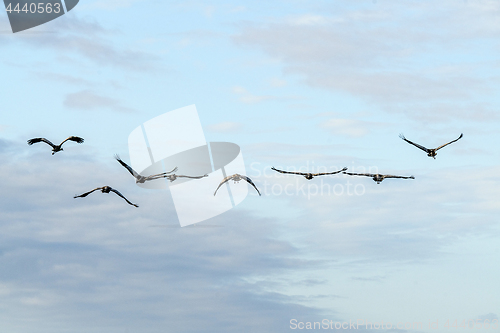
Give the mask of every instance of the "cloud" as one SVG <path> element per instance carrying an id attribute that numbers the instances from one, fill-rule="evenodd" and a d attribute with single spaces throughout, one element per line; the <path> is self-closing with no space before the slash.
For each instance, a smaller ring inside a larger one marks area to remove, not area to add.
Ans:
<path id="1" fill-rule="evenodd" d="M 380 282 L 382 281 L 387 277 L 383 276 L 375 276 L 373 277 L 353 277 L 350 279 L 354 281 L 367 282 Z"/>
<path id="2" fill-rule="evenodd" d="M 290 18 L 288 21 L 291 25 L 300 25 L 298 26 L 307 25 L 322 25 L 327 23 L 329 21 L 324 16 L 320 15 L 304 14 L 305 15 L 301 15 Z"/>
<path id="3" fill-rule="evenodd" d="M 159 57 L 151 53 L 146 52 L 138 47 L 134 48 L 119 47 L 108 37 L 112 36 L 115 41 L 119 33 L 107 29 L 95 21 L 85 19 L 81 19 L 76 16 L 72 16 L 71 20 L 60 19 L 50 23 L 51 30 L 29 30 L 10 35 L 0 35 L 3 45 L 7 43 L 20 43 L 38 50 L 43 49 L 48 49 L 54 51 L 58 57 L 71 56 L 79 56 L 94 63 L 103 66 L 108 66 L 119 67 L 136 71 L 161 70 L 158 62 Z"/>
<path id="4" fill-rule="evenodd" d="M 316 251 L 335 253 L 339 256 L 370 257 L 369 262 L 391 260 L 401 261 L 412 260 L 427 260 L 438 256 L 441 248 L 454 242 L 457 236 L 480 233 L 484 235 L 494 233 L 496 223 L 495 213 L 500 207 L 494 200 L 498 179 L 494 181 L 489 175 L 495 174 L 498 166 L 469 172 L 462 170 L 435 170 L 430 174 L 417 170 L 410 171 L 417 176 L 415 180 L 388 179 L 378 185 L 371 179 L 340 175 L 326 178 L 318 178 L 315 182 L 274 175 L 267 177 L 253 177 L 254 182 L 261 187 L 263 193 L 269 193 L 269 188 L 275 184 L 281 184 L 282 189 L 289 184 L 293 184 L 292 189 L 302 186 L 303 192 L 289 191 L 293 195 L 288 195 L 282 191 L 280 195 L 292 207 L 300 208 L 303 214 L 297 214 L 296 219 L 288 220 L 287 226 L 307 238 L 304 243 L 314 243 Z M 481 223 L 478 222 L 475 214 L 480 214 L 482 218 Z M 306 225 L 302 224 L 305 218 L 312 222 Z M 430 184 L 439 191 L 429 191 Z M 334 233 L 336 241 L 332 243 L 330 238 Z M 410 173 L 402 169 L 403 174 Z"/>
<path id="5" fill-rule="evenodd" d="M 270 81 L 270 85 L 273 87 L 282 87 L 287 85 L 287 82 L 288 81 L 277 78 L 272 78 Z"/>
<path id="6" fill-rule="evenodd" d="M 58 73 L 44 72 L 35 72 L 36 75 L 40 78 L 46 80 L 50 80 L 58 82 L 62 82 L 73 85 L 80 86 L 88 86 L 92 85 L 92 82 L 88 80 L 78 77 L 71 75 Z"/>
<path id="7" fill-rule="evenodd" d="M 286 74 L 299 74 L 307 85 L 337 92 L 344 92 L 363 99 L 391 113 L 399 113 L 420 121 L 448 121 L 457 119 L 488 122 L 496 111 L 496 101 L 490 97 L 498 88 L 498 82 L 493 79 L 499 75 L 499 67 L 492 62 L 488 54 L 496 53 L 495 35 L 500 29 L 494 11 L 485 9 L 494 6 L 498 11 L 498 4 L 481 1 L 476 4 L 467 4 L 447 1 L 432 9 L 430 3 L 385 3 L 375 6 L 370 4 L 354 10 L 332 5 L 329 9 L 334 15 L 308 15 L 296 17 L 275 17 L 268 23 L 243 25 L 240 34 L 233 36 L 233 41 L 238 45 L 260 49 L 282 63 Z M 476 43 L 480 38 L 483 42 L 480 48 Z"/>
<path id="8" fill-rule="evenodd" d="M 321 124 L 320 127 L 327 130 L 333 134 L 338 135 L 344 135 L 352 137 L 359 137 L 367 135 L 372 127 L 379 127 L 382 125 L 377 123 L 366 121 L 351 119 L 344 119 L 334 118 L 326 121 Z"/>
<path id="9" fill-rule="evenodd" d="M 215 124 L 208 126 L 208 129 L 214 132 L 224 133 L 233 132 L 234 132 L 242 128 L 242 124 L 241 123 L 233 122 L 224 122 L 216 124 Z"/>
<path id="10" fill-rule="evenodd" d="M 109 97 L 100 95 L 89 90 L 83 90 L 78 92 L 74 93 L 67 94 L 64 101 L 64 106 L 70 108 L 84 110 L 91 110 L 103 108 L 111 109 L 111 110 L 124 113 L 135 112 L 134 109 L 122 106 L 119 101 Z"/>
<path id="11" fill-rule="evenodd" d="M 136 3 L 144 2 L 144 0 L 99 0 L 93 2 L 89 4 L 81 4 L 81 8 L 87 10 L 106 10 L 113 11 L 118 9 L 130 7 Z"/>
<path id="12" fill-rule="evenodd" d="M 266 95 L 260 96 L 254 95 L 249 92 L 244 88 L 240 86 L 236 86 L 232 88 L 232 92 L 240 96 L 239 100 L 243 103 L 248 104 L 254 104 L 262 102 L 268 100 L 274 99 L 277 97 Z"/>
<path id="13" fill-rule="evenodd" d="M 481 321 L 487 320 L 491 323 L 493 320 L 497 320 L 500 318 L 494 313 L 487 313 L 489 314 L 482 315 L 477 318 L 481 320 L 483 320 Z"/>
<path id="14" fill-rule="evenodd" d="M 0 194 L 0 263 L 3 268 L 0 273 L 0 291 L 5 309 L 0 316 L 5 330 L 28 331 L 42 327 L 41 332 L 62 332 L 70 330 L 77 332 L 99 331 L 106 326 L 109 332 L 137 331 L 152 332 L 168 329 L 177 332 L 199 332 L 204 331 L 233 332 L 237 329 L 262 332 L 279 332 L 292 316 L 301 315 L 319 319 L 319 309 L 302 305 L 294 297 L 245 282 L 255 276 L 263 277 L 306 270 L 319 265 L 313 260 L 299 258 L 300 251 L 287 241 L 277 239 L 273 220 L 255 216 L 248 210 L 233 210 L 215 219 L 225 228 L 148 228 L 149 225 L 178 223 L 168 191 L 149 191 L 136 187 L 126 172 L 116 172 L 117 166 L 105 164 L 83 154 L 76 159 L 67 154 L 64 163 L 57 163 L 50 154 L 21 156 L 18 152 L 15 159 L 2 157 L 0 172 L 9 174 L 11 181 L 3 182 Z M 73 195 L 106 184 L 111 185 L 141 207 L 137 209 L 128 205 L 116 195 L 97 192 L 85 198 L 73 199 Z M 30 311 L 30 321 L 18 315 Z"/>
<path id="15" fill-rule="evenodd" d="M 42 332 L 62 332 L 76 326 L 76 332 L 100 331 L 107 326 L 112 333 L 126 330 L 154 332 L 168 327 L 177 332 L 196 332 L 205 331 L 232 332 L 236 329 L 259 332 L 282 332 L 291 318 L 299 317 L 316 320 L 326 312 L 339 319 L 343 304 L 352 304 L 358 298 L 341 287 L 347 281 L 356 287 L 378 282 L 380 286 L 392 284 L 394 277 L 389 268 L 392 263 L 400 270 L 421 269 L 422 263 L 431 262 L 433 273 L 450 245 L 476 236 L 493 235 L 499 210 L 498 193 L 498 167 L 455 170 L 443 169 L 429 174 L 416 169 L 418 181 L 387 180 L 378 185 L 368 178 L 348 178 L 341 175 L 308 181 L 301 177 L 251 176 L 260 188 L 265 181 L 274 186 L 292 184 L 292 189 L 324 184 L 361 184 L 366 188 L 363 195 L 314 195 L 309 199 L 300 192 L 292 196 L 268 194 L 257 198 L 249 198 L 240 206 L 206 223 L 225 226 L 220 228 L 149 228 L 150 225 L 179 225 L 168 191 L 149 191 L 135 186 L 129 175 L 113 163 L 109 165 L 85 153 L 80 156 L 21 153 L 8 141 L 1 145 L 9 146 L 9 156 L 0 150 L 0 173 L 6 175 L 0 194 L 0 270 L 0 291 L 5 309 L 0 315 L 5 328 L 22 327 L 22 331 L 33 331 L 33 327 L 43 327 Z M 141 208 L 131 207 L 115 195 L 96 192 L 85 198 L 73 199 L 73 195 L 107 184 L 116 188 Z M 287 151 L 298 161 L 315 148 L 310 146 L 298 149 L 290 144 Z M 338 156 L 331 156 L 332 146 L 324 145 L 318 160 L 335 162 Z M 277 156 L 272 149 L 259 149 L 273 158 Z M 30 310 L 30 322 L 18 315 Z M 401 299 L 412 295 L 405 292 Z"/>

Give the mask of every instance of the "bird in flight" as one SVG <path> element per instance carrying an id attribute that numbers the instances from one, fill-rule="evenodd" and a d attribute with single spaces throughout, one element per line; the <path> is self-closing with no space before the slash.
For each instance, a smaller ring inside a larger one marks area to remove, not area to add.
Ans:
<path id="1" fill-rule="evenodd" d="M 60 145 L 56 145 L 51 142 L 45 138 L 34 138 L 27 141 L 28 145 L 32 145 L 35 143 L 41 142 L 45 142 L 46 143 L 52 147 L 52 154 L 53 156 L 56 152 L 63 151 L 62 145 L 67 141 L 70 140 L 70 141 L 74 141 L 80 144 L 84 142 L 84 139 L 80 137 L 74 136 L 70 136 L 59 144 Z"/>
<path id="2" fill-rule="evenodd" d="M 231 180 L 233 180 L 235 184 L 240 181 L 243 180 L 247 181 L 247 182 L 255 188 L 259 195 L 260 196 L 262 195 L 256 186 L 250 178 L 246 176 L 238 174 L 233 174 L 233 175 L 225 177 L 221 182 L 217 188 L 214 193 L 214 197 L 216 194 L 216 193 L 221 186 L 227 182 Z"/>
<path id="3" fill-rule="evenodd" d="M 177 171 L 177 167 L 175 168 L 171 171 L 153 175 L 147 176 L 143 176 L 138 173 L 134 170 L 128 165 L 124 162 L 122 161 L 118 155 L 115 155 L 115 159 L 133 175 L 136 179 L 136 183 L 145 183 L 146 181 L 153 180 L 161 178 L 164 178 L 164 176 L 173 172 Z"/>
<path id="4" fill-rule="evenodd" d="M 208 175 L 206 174 L 202 176 L 192 176 L 180 175 L 173 174 L 169 175 L 160 176 L 163 178 L 168 178 L 170 181 L 171 182 L 175 181 L 178 178 L 183 178 L 200 179 L 206 177 L 208 177 Z"/>
<path id="5" fill-rule="evenodd" d="M 304 176 L 306 179 L 311 180 L 313 177 L 318 176 L 327 175 L 331 175 L 339 173 L 348 169 L 345 167 L 342 169 L 338 171 L 323 173 L 312 173 L 292 172 L 286 171 L 275 169 L 277 168 L 272 167 L 271 169 L 280 173 L 291 174 L 295 174 Z"/>
<path id="6" fill-rule="evenodd" d="M 114 189 L 109 186 L 105 186 L 103 187 L 99 187 L 92 190 L 88 192 L 84 193 L 80 195 L 75 195 L 74 198 L 83 197 L 85 197 L 91 193 L 98 190 L 101 190 L 102 193 L 108 193 L 113 192 L 117 194 L 117 195 L 121 197 L 129 204 L 136 207 L 140 207 L 139 206 L 131 202 L 121 194 L 118 190 Z"/>
<path id="7" fill-rule="evenodd" d="M 415 179 L 415 177 L 413 176 L 406 177 L 406 176 L 385 175 L 381 174 L 361 173 L 354 173 L 344 172 L 342 173 L 347 174 L 353 176 L 363 176 L 372 177 L 373 180 L 379 184 L 385 179 L 388 178 L 392 178 L 411 179 Z"/>
<path id="8" fill-rule="evenodd" d="M 399 134 L 400 138 L 409 143 L 426 152 L 427 154 L 427 156 L 432 157 L 435 159 L 437 154 L 437 150 L 438 150 L 452 143 L 457 141 L 463 137 L 463 133 L 461 133 L 461 135 L 456 139 L 440 146 L 434 149 L 429 149 L 421 145 L 415 143 L 406 139 L 403 134 Z"/>

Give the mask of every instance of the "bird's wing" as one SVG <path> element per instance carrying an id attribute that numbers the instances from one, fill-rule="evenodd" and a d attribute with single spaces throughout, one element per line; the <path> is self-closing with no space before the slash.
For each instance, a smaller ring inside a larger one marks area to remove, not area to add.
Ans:
<path id="1" fill-rule="evenodd" d="M 124 167 L 136 178 L 138 178 L 140 175 L 128 165 L 124 162 L 122 161 L 118 155 L 115 155 L 115 159 Z"/>
<path id="2" fill-rule="evenodd" d="M 260 197 L 261 195 L 261 194 L 257 187 L 256 186 L 250 178 L 246 176 L 242 176 L 243 180 L 244 179 L 256 189 L 259 195 Z"/>
<path id="3" fill-rule="evenodd" d="M 158 174 L 156 174 L 145 177 L 146 179 L 146 181 L 151 180 L 159 179 L 161 178 L 165 178 L 170 174 L 176 171 L 177 171 L 178 168 L 176 167 L 171 171 Z M 206 176 L 208 176 L 207 174 Z"/>
<path id="4" fill-rule="evenodd" d="M 296 172 L 292 172 L 275 169 L 273 166 L 271 169 L 278 172 L 287 174 L 291 174 L 306 175 L 306 173 Z"/>
<path id="5" fill-rule="evenodd" d="M 406 139 L 403 134 L 399 134 L 400 138 L 409 143 L 424 151 L 428 153 L 431 150 L 421 145 L 415 143 L 411 141 Z"/>
<path id="6" fill-rule="evenodd" d="M 54 148 L 56 147 L 53 143 L 48 140 L 44 138 L 34 138 L 27 141 L 29 145 L 33 145 L 32 144 L 40 142 L 44 142 L 48 144 Z"/>
<path id="7" fill-rule="evenodd" d="M 345 167 L 342 169 L 334 172 L 320 173 L 312 174 L 313 176 L 330 175 L 339 173 L 344 171 L 348 169 L 349 168 Z"/>
<path id="8" fill-rule="evenodd" d="M 145 178 L 145 181 L 149 181 L 159 179 L 165 178 L 168 176 L 164 175 L 152 175 L 154 176 L 149 176 Z"/>
<path id="9" fill-rule="evenodd" d="M 375 174 L 365 173 L 358 173 L 342 172 L 345 174 L 359 176 L 365 176 L 372 177 L 376 176 Z"/>
<path id="10" fill-rule="evenodd" d="M 214 197 L 216 194 L 216 193 L 221 186 L 225 183 L 232 179 L 233 176 L 228 176 L 224 178 L 221 182 L 217 188 L 214 193 Z"/>
<path id="11" fill-rule="evenodd" d="M 447 143 L 442 145 L 435 149 L 436 151 L 452 143 L 457 141 L 463 137 L 463 133 L 461 133 L 461 135 L 456 139 Z"/>
<path id="12" fill-rule="evenodd" d="M 119 191 L 112 188 L 111 187 L 111 191 L 115 193 L 119 196 L 121 197 L 129 204 L 136 207 L 140 207 L 139 206 L 131 202 L 119 192 Z"/>
<path id="13" fill-rule="evenodd" d="M 74 141 L 80 144 L 84 142 L 84 139 L 80 137 L 75 136 L 71 136 L 69 137 L 63 141 L 61 142 L 60 146 L 62 146 L 62 144 L 69 140 L 72 141 Z"/>
<path id="14" fill-rule="evenodd" d="M 396 178 L 409 179 L 413 179 L 416 177 L 412 176 L 405 176 L 389 175 L 382 175 L 383 178 Z"/>
<path id="15" fill-rule="evenodd" d="M 206 177 L 208 177 L 208 175 L 206 174 L 202 176 L 191 176 L 181 175 L 177 175 L 177 177 L 182 177 L 186 178 L 199 179 Z"/>
<path id="16" fill-rule="evenodd" d="M 165 174 L 169 174 L 177 171 L 178 169 L 176 166 L 174 169 L 168 172 L 163 173 Z"/>
<path id="17" fill-rule="evenodd" d="M 88 192 L 84 193 L 80 195 L 75 195 L 74 198 L 81 197 L 85 197 L 91 193 L 97 190 L 99 190 L 103 189 L 103 187 L 100 187 L 96 188 Z"/>

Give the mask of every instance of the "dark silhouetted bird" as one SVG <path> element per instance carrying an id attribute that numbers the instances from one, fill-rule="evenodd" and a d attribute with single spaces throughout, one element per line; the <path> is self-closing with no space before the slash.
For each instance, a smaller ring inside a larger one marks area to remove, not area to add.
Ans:
<path id="1" fill-rule="evenodd" d="M 115 155 L 115 159 L 133 175 L 136 179 L 136 183 L 144 183 L 147 181 L 157 179 L 164 178 L 164 176 L 173 172 L 177 171 L 177 167 L 172 170 L 172 171 L 154 175 L 147 176 L 143 176 L 138 173 L 134 170 L 128 165 L 124 162 L 122 161 L 118 155 Z"/>
<path id="2" fill-rule="evenodd" d="M 260 196 L 262 195 L 256 186 L 250 178 L 246 176 L 238 174 L 233 174 L 233 175 L 225 177 L 221 182 L 217 188 L 214 193 L 214 197 L 216 194 L 216 193 L 221 186 L 227 182 L 231 180 L 233 180 L 235 184 L 240 181 L 243 180 L 247 181 L 247 182 L 255 188 L 259 195 Z"/>
<path id="3" fill-rule="evenodd" d="M 99 187 L 92 190 L 88 192 L 84 193 L 80 195 L 75 195 L 74 198 L 83 197 L 85 197 L 91 193 L 98 190 L 101 190 L 102 193 L 108 193 L 113 192 L 117 194 L 117 195 L 121 197 L 129 204 L 136 207 L 140 207 L 139 206 L 131 202 L 126 198 L 118 191 L 114 189 L 109 186 L 105 186 L 103 187 Z"/>
<path id="4" fill-rule="evenodd" d="M 438 150 L 452 143 L 457 141 L 463 137 L 463 133 L 461 133 L 461 135 L 456 139 L 440 146 L 434 149 L 429 149 L 421 145 L 415 143 L 411 141 L 406 139 L 403 134 L 399 134 L 400 138 L 409 143 L 426 152 L 428 157 L 432 157 L 435 159 L 436 154 L 437 156 L 437 150 Z"/>
<path id="5" fill-rule="evenodd" d="M 278 172 L 288 174 L 292 174 L 301 175 L 305 177 L 306 179 L 310 180 L 314 177 L 318 176 L 329 175 L 337 174 L 343 171 L 347 170 L 347 166 L 342 169 L 338 171 L 333 172 L 321 173 L 310 173 L 294 172 L 284 171 L 276 169 L 273 166 L 271 169 Z"/>
<path id="6" fill-rule="evenodd" d="M 41 142 L 45 142 L 46 143 L 52 147 L 52 154 L 53 156 L 56 152 L 63 151 L 62 145 L 67 141 L 70 140 L 70 141 L 74 141 L 80 144 L 84 142 L 84 139 L 76 136 L 70 136 L 59 144 L 60 145 L 56 145 L 44 138 L 34 138 L 27 141 L 28 145 L 32 145 L 35 143 Z"/>
<path id="7" fill-rule="evenodd" d="M 361 173 L 354 173 L 344 172 L 342 173 L 347 174 L 353 176 L 363 176 L 372 177 L 373 180 L 379 184 L 385 179 L 388 178 L 392 178 L 411 179 L 415 179 L 415 177 L 413 176 L 406 177 L 406 176 L 385 175 L 381 174 Z"/>

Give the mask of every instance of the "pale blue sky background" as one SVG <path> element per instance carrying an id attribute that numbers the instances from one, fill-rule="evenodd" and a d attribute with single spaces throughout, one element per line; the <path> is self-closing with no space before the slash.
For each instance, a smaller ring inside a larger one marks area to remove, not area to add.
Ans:
<path id="1" fill-rule="evenodd" d="M 70 12 L 55 21 L 12 35 L 6 13 L 0 10 L 0 170 L 3 175 L 0 194 L 0 329 L 10 332 L 290 332 L 290 320 L 321 321 L 423 322 L 423 327 L 406 332 L 437 332 L 428 328 L 428 322 L 439 320 L 439 332 L 456 332 L 443 327 L 447 320 L 499 319 L 500 307 L 499 165 L 500 3 L 495 1 L 255 1 L 82 1 Z M 127 141 L 130 131 L 159 114 L 192 104 L 196 105 L 208 141 L 231 141 L 241 146 L 248 173 L 264 194 L 261 198 L 252 193 L 237 208 L 201 224 L 223 226 L 215 228 L 180 228 L 169 192 L 136 188 L 132 178 L 112 159 L 115 152 L 129 162 Z M 370 179 L 340 176 L 308 180 L 272 174 L 269 167 L 312 169 L 349 167 L 351 171 L 372 168 L 380 172 L 415 176 L 416 180 L 387 180 L 378 185 Z M 296 188 L 319 185 L 363 188 L 363 195 L 280 194 L 271 190 L 291 184 Z M 25 140 L 41 135 L 58 142 L 71 134 L 85 137 L 85 145 L 68 143 L 64 151 L 53 156 L 43 143 L 29 147 Z M 116 197 L 97 194 L 78 201 L 71 196 L 107 184 L 117 188 L 141 208 L 129 207 Z M 401 131 L 411 140 L 432 148 L 465 134 L 462 140 L 439 151 L 435 161 L 397 137 Z M 499 328 L 469 330 L 499 332 Z M 154 228 L 150 225 L 170 225 L 166 228 Z"/>

